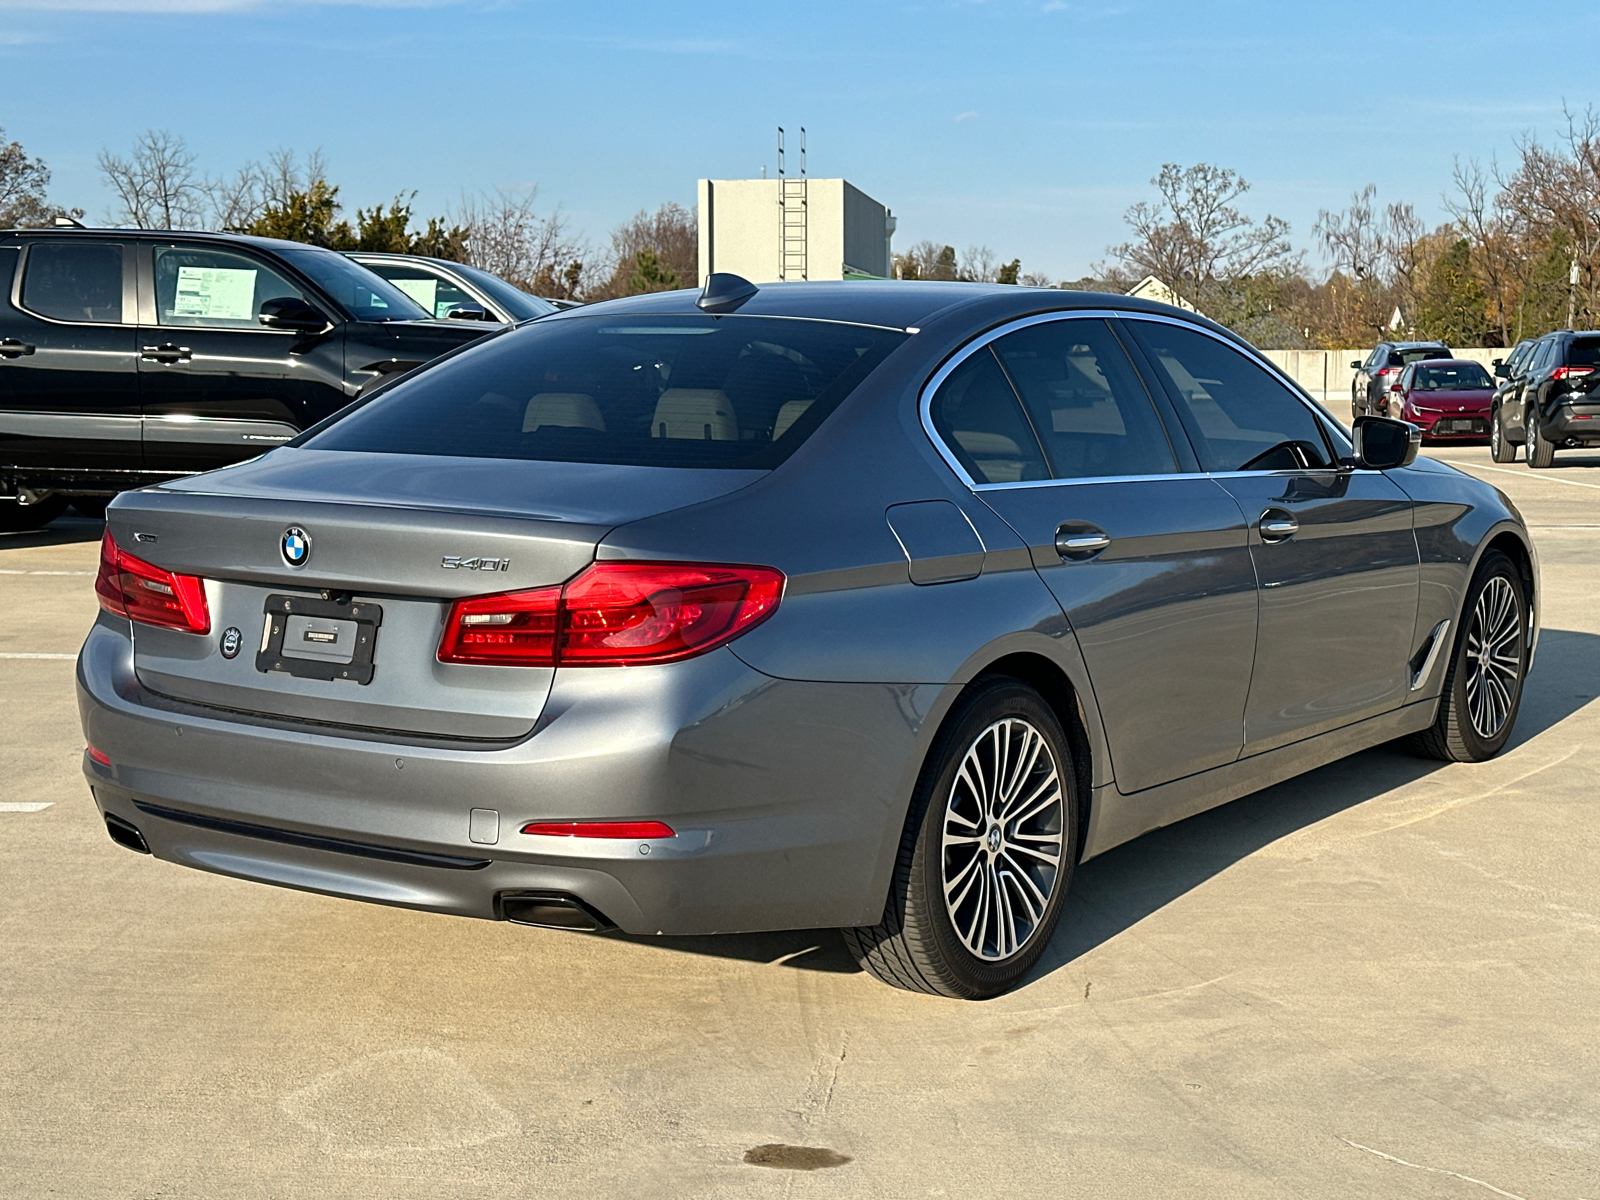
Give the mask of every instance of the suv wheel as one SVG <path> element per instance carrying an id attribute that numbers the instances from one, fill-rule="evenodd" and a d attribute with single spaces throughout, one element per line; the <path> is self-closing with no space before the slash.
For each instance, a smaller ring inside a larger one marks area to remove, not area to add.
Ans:
<path id="1" fill-rule="evenodd" d="M 1516 445 L 1507 439 L 1504 431 L 1501 411 L 1496 408 L 1491 417 L 1491 428 L 1490 441 L 1492 458 L 1495 463 L 1513 463 L 1516 459 Z"/>
<path id="2" fill-rule="evenodd" d="M 1057 924 L 1076 860 L 1079 803 L 1071 751 L 1056 715 L 1035 690 L 1007 676 L 985 676 L 976 681 L 944 723 L 925 764 L 909 812 L 882 922 L 843 931 L 845 941 L 865 970 L 895 987 L 951 997 L 977 999 L 1001 994 L 1020 980 L 1041 956 Z"/>
<path id="3" fill-rule="evenodd" d="M 1485 555 L 1470 585 L 1447 671 L 1435 723 L 1409 740 L 1409 747 L 1421 756 L 1459 762 L 1482 762 L 1498 753 L 1508 739 L 1519 710 L 1527 648 L 1527 603 L 1520 576 L 1508 556 L 1493 550 Z"/>
<path id="4" fill-rule="evenodd" d="M 1554 443 L 1543 436 L 1537 407 L 1531 404 L 1528 407 L 1525 440 L 1528 464 L 1532 468 L 1548 468 L 1552 466 L 1556 447 Z"/>

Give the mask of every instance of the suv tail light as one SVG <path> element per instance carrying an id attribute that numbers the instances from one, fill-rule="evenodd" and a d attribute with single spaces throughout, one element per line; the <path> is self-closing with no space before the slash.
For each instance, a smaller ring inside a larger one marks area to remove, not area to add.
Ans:
<path id="1" fill-rule="evenodd" d="M 1589 375 L 1595 368 L 1584 366 L 1563 366 L 1555 369 L 1552 373 L 1552 379 L 1557 380 L 1569 378 L 1577 378 Z"/>
<path id="2" fill-rule="evenodd" d="M 768 567 L 709 564 L 597 562 L 563 585 L 459 600 L 453 606 L 437 653 L 440 662 L 517 666 L 616 666 L 674 662 L 700 654 L 729 642 L 771 615 L 780 602 L 785 580 L 781 572 Z"/>
<path id="3" fill-rule="evenodd" d="M 125 552 L 116 544 L 108 527 L 102 539 L 100 563 L 95 588 L 100 605 L 107 611 L 141 623 L 201 634 L 209 632 L 209 613 L 202 579 L 196 576 L 176 574 L 155 566 Z"/>

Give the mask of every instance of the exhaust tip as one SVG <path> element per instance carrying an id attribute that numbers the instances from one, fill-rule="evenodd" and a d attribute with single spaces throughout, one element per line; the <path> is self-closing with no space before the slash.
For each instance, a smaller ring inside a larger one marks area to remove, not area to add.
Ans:
<path id="1" fill-rule="evenodd" d="M 575 896 L 558 892 L 522 892 L 518 893 L 503 893 L 496 898 L 501 918 L 519 925 L 587 932 L 604 932 L 616 927 L 605 916 Z"/>
<path id="2" fill-rule="evenodd" d="M 151 851 L 140 830 L 129 822 L 107 812 L 104 817 L 109 836 L 118 844 L 136 852 L 149 855 Z"/>

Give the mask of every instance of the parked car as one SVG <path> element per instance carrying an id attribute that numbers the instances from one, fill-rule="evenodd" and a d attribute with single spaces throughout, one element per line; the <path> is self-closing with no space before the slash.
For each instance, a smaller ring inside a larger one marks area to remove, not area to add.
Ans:
<path id="1" fill-rule="evenodd" d="M 752 284 L 714 274 L 703 291 L 635 296 L 537 319 L 426 367 L 297 441 L 245 464 L 120 495 L 110 506 L 97 588 L 103 608 L 78 657 L 86 775 L 113 840 L 178 864 L 326 894 L 533 925 L 671 935 L 837 926 L 866 969 L 894 986 L 968 998 L 1014 985 L 1044 952 L 1077 863 L 1152 829 L 1373 745 L 1408 736 L 1421 754 L 1472 762 L 1497 754 L 1511 732 L 1538 632 L 1538 567 L 1524 522 L 1494 487 L 1417 454 L 1418 430 L 1389 418 L 1361 417 L 1349 436 L 1244 340 L 1198 315 L 1129 297 L 952 283 Z"/>
<path id="2" fill-rule="evenodd" d="M 397 287 L 337 253 L 296 243 L 219 234 L 59 229 L 0 232 L 0 480 L 0 528 L 34 527 L 54 518 L 73 497 L 89 500 L 143 484 L 225 465 L 281 444 L 350 402 L 367 382 L 409 369 L 492 331 L 481 323 L 434 320 Z"/>
<path id="3" fill-rule="evenodd" d="M 396 285 L 435 318 L 474 320 L 500 324 L 512 324 L 557 312 L 556 304 L 525 292 L 491 273 L 465 264 L 423 256 L 357 251 L 346 256 Z"/>
<path id="4" fill-rule="evenodd" d="M 1527 357 L 1520 390 L 1504 397 L 1494 414 L 1502 444 L 1519 443 L 1525 446 L 1530 468 L 1550 468 L 1557 449 L 1600 445 L 1600 396 L 1591 391 L 1600 362 L 1600 331 L 1561 330 L 1541 337 Z"/>
<path id="5" fill-rule="evenodd" d="M 1387 415 L 1410 422 L 1421 429 L 1424 441 L 1484 440 L 1490 435 L 1489 414 L 1494 391 L 1493 380 L 1483 366 L 1472 360 L 1435 359 L 1414 362 L 1403 369 L 1398 379 L 1391 387 L 1386 410 Z"/>
<path id="6" fill-rule="evenodd" d="M 1518 400 L 1526 374 L 1526 367 L 1537 339 L 1522 339 L 1506 358 L 1493 360 L 1496 389 L 1491 402 L 1490 426 L 1491 430 L 1491 451 L 1494 461 L 1504 463 L 1515 462 L 1517 444 L 1504 436 L 1503 427 L 1498 415 L 1502 407 Z"/>
<path id="7" fill-rule="evenodd" d="M 1365 415 L 1381 415 L 1385 410 L 1390 388 L 1404 368 L 1412 362 L 1430 359 L 1450 359 L 1453 353 L 1443 342 L 1381 342 L 1364 360 L 1352 361 L 1349 366 L 1356 373 L 1352 383 L 1352 419 Z"/>

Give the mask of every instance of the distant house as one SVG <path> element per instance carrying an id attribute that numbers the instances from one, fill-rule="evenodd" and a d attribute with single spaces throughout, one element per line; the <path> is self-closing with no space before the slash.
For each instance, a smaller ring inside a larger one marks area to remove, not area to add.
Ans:
<path id="1" fill-rule="evenodd" d="M 1164 281 L 1153 275 L 1148 275 L 1133 287 L 1126 292 L 1127 296 L 1175 306 L 1202 315 L 1196 307 L 1178 294 Z"/>

